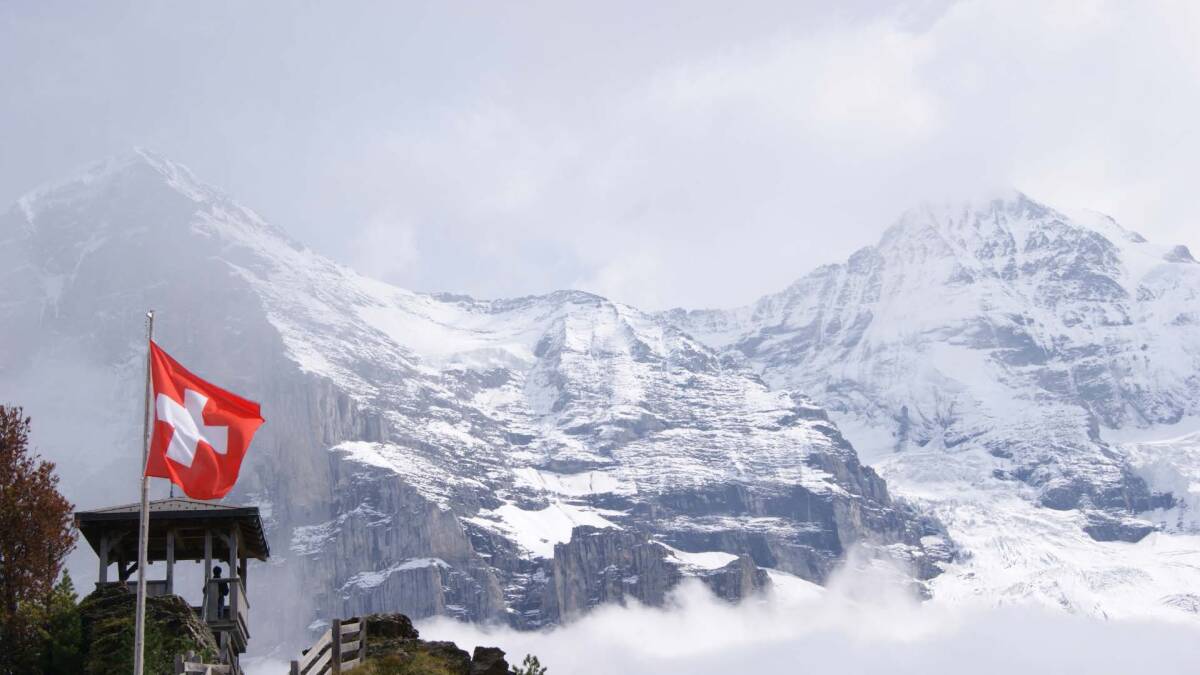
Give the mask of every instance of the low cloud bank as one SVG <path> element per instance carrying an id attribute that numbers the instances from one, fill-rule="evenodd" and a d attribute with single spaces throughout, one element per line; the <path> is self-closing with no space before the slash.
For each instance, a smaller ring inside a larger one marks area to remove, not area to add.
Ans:
<path id="1" fill-rule="evenodd" d="M 425 639 L 452 640 L 469 651 L 474 645 L 498 645 L 517 662 L 527 653 L 537 654 L 553 675 L 649 674 L 660 675 L 727 675 L 731 673 L 902 673 L 1045 674 L 1195 673 L 1200 661 L 1200 628 L 1189 624 L 1113 621 L 1074 616 L 1034 607 L 954 608 L 910 600 L 869 574 L 837 577 L 826 591 L 793 579 L 781 579 L 774 594 L 734 606 L 714 597 L 698 582 L 683 583 L 664 608 L 606 606 L 567 626 L 541 632 L 522 632 L 469 625 L 445 619 L 422 622 L 420 628 Z"/>
<path id="2" fill-rule="evenodd" d="M 507 651 L 510 661 L 518 664 L 525 654 L 536 654 L 553 675 L 725 675 L 744 673 L 833 673 L 837 675 L 876 674 L 1064 675 L 1192 674 L 1200 671 L 1200 622 L 1102 620 L 1031 606 L 982 607 L 946 606 L 935 601 L 922 603 L 905 594 L 895 572 L 860 560 L 850 564 L 854 571 L 837 573 L 825 589 L 791 577 L 776 575 L 773 593 L 734 605 L 714 597 L 699 581 L 682 583 L 662 609 L 638 605 L 601 607 L 567 626 L 533 633 L 471 625 L 441 617 L 419 623 L 424 640 L 450 640 L 469 651 L 476 645 L 499 646 Z M 286 672 L 286 663 L 263 658 L 246 664 L 249 675 L 269 675 Z"/>

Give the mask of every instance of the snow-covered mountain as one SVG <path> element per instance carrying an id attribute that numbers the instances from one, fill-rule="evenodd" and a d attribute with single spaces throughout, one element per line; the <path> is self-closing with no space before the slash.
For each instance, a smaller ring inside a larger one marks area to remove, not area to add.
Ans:
<path id="1" fill-rule="evenodd" d="M 199 373 L 262 403 L 266 419 L 234 497 L 263 507 L 275 553 L 272 574 L 255 574 L 256 646 L 303 638 L 301 629 L 313 620 L 377 610 L 503 621 L 523 628 L 558 621 L 601 602 L 631 598 L 657 603 L 682 576 L 697 576 L 732 600 L 781 580 L 822 581 L 852 544 L 898 562 L 919 579 L 933 578 L 954 552 L 937 521 L 890 497 L 884 481 L 863 464 L 820 407 L 786 387 L 770 387 L 741 359 L 725 357 L 661 317 L 578 291 L 499 301 L 413 293 L 362 277 L 288 239 L 249 210 L 167 160 L 139 150 L 27 195 L 0 219 L 0 399 L 26 405 L 34 416 L 40 450 L 60 462 L 69 495 L 84 506 L 133 499 L 136 483 L 145 308 L 158 310 L 157 337 L 167 350 Z"/>
<path id="2" fill-rule="evenodd" d="M 738 310 L 667 311 L 664 318 L 732 359 L 752 365 L 773 388 L 803 391 L 824 407 L 867 461 L 879 468 L 894 489 L 936 512 L 964 548 L 963 560 L 935 582 L 935 595 L 946 597 L 1028 598 L 1104 615 L 1195 612 L 1200 608 L 1200 542 L 1195 513 L 1200 486 L 1196 481 L 1195 427 L 1200 411 L 1200 267 L 1186 248 L 1156 245 L 1099 214 L 1066 215 L 1016 192 L 973 203 L 923 206 L 908 212 L 871 247 L 860 250 L 842 264 L 819 267 L 785 290 Z"/>

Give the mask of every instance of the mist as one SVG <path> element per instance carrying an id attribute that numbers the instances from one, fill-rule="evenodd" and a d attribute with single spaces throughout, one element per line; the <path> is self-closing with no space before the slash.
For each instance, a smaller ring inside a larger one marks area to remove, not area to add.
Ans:
<path id="1" fill-rule="evenodd" d="M 477 645 L 504 648 L 510 664 L 519 664 L 526 654 L 535 654 L 552 675 L 728 675 L 732 673 L 762 673 L 917 674 L 962 672 L 980 675 L 1059 675 L 1070 672 L 1109 675 L 1193 673 L 1200 658 L 1200 640 L 1194 626 L 1167 622 L 1102 620 L 1029 605 L 986 606 L 954 605 L 916 599 L 901 582 L 897 571 L 852 558 L 823 588 L 787 575 L 774 574 L 771 592 L 734 604 L 717 598 L 698 580 L 688 579 L 674 590 L 663 607 L 606 604 L 565 625 L 542 631 L 518 631 L 465 623 L 442 617 L 417 623 L 423 640 L 450 640 L 469 652 Z M 249 664 L 249 675 L 268 675 L 286 670 L 286 663 L 262 658 Z"/>
<path id="2" fill-rule="evenodd" d="M 1095 674 L 1192 673 L 1200 659 L 1200 641 L 1193 627 L 1163 623 L 1096 620 L 1024 606 L 968 608 L 918 602 L 872 583 L 842 575 L 827 590 L 796 593 L 784 590 L 734 606 L 715 597 L 700 583 L 692 580 L 678 588 L 665 608 L 605 606 L 564 627 L 544 632 L 493 631 L 444 619 L 424 623 L 420 628 L 425 639 L 450 639 L 470 650 L 472 645 L 499 645 L 518 664 L 526 653 L 535 655 L 557 675 L 596 675 L 616 673 L 671 675 L 727 675 L 731 673 L 949 673 L 1055 675 L 1073 671 Z"/>
<path id="3" fill-rule="evenodd" d="M 0 204 L 95 159 L 145 146 L 193 169 L 316 250 L 368 274 L 413 290 L 461 292 L 494 299 L 576 287 L 644 308 L 738 306 L 784 287 L 811 269 L 874 243 L 900 213 L 926 199 L 960 198 L 1010 186 L 1061 209 L 1096 209 L 1157 242 L 1200 247 L 1200 204 L 1191 197 L 1200 149 L 1200 60 L 1194 47 L 1200 16 L 1195 3 L 1169 2 L 930 0 L 890 3 L 759 2 L 740 8 L 705 2 L 489 5 L 412 2 L 355 4 L 111 2 L 93 6 L 17 0 L 0 6 L 0 62 L 10 65 L 0 83 L 5 152 L 0 157 Z"/>

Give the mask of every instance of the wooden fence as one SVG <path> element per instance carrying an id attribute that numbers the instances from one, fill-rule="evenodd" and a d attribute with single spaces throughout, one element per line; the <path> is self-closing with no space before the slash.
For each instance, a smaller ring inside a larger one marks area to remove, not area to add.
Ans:
<path id="1" fill-rule="evenodd" d="M 366 621 L 358 617 L 346 620 L 333 619 L 331 625 L 298 660 L 292 660 L 290 666 L 290 675 L 315 675 L 338 674 L 348 671 L 362 664 L 366 655 L 367 634 Z"/>

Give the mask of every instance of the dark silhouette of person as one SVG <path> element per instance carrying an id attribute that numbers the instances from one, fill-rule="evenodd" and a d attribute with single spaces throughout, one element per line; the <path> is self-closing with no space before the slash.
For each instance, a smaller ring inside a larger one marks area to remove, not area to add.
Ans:
<path id="1" fill-rule="evenodd" d="M 217 584 L 219 590 L 217 598 L 216 612 L 217 618 L 222 618 L 225 613 L 226 598 L 229 593 L 228 584 Z M 222 570 L 220 566 L 216 566 L 213 570 L 212 577 L 215 581 L 222 578 Z"/>

